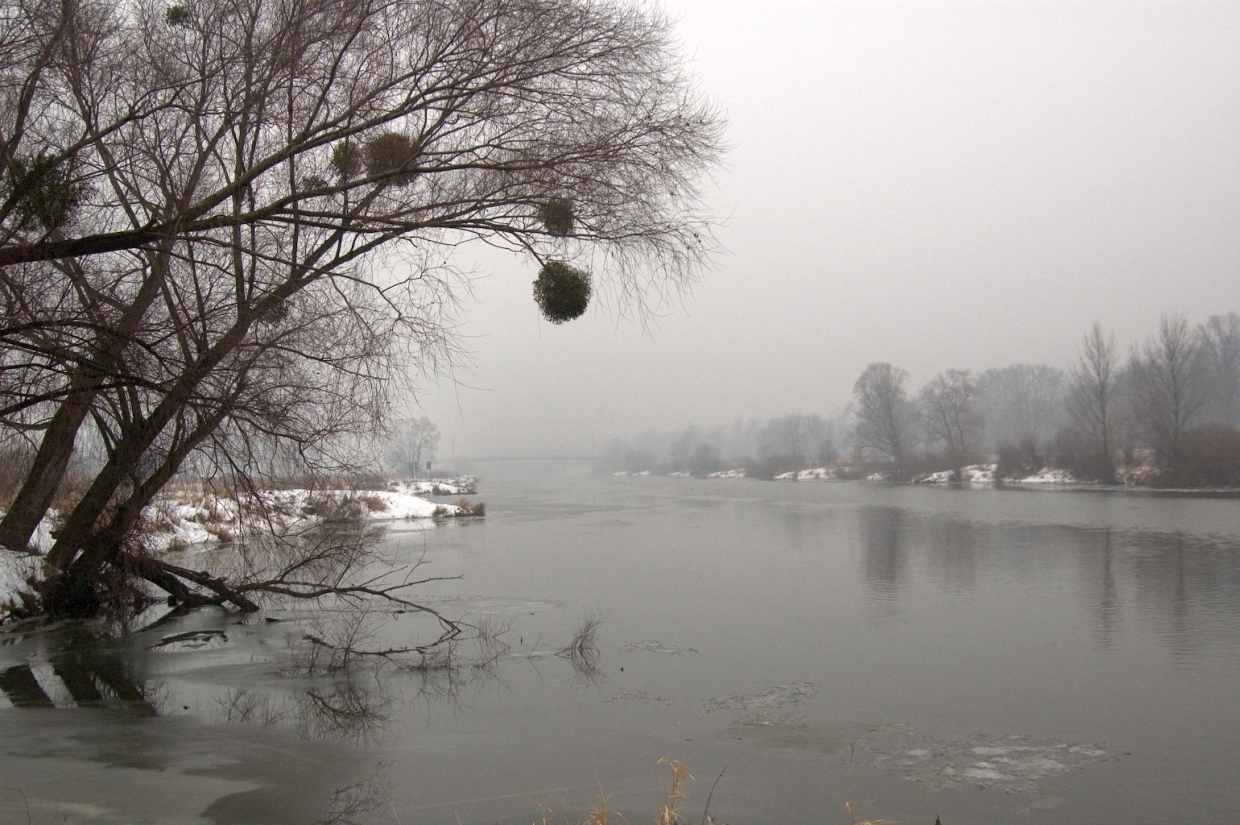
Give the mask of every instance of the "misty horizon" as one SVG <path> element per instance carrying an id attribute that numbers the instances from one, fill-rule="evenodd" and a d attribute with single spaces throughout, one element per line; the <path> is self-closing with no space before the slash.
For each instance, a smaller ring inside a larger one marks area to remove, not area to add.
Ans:
<path id="1" fill-rule="evenodd" d="M 443 428 L 443 457 L 456 456 L 588 455 L 610 438 L 698 423 L 707 427 L 794 411 L 825 412 L 847 404 L 855 378 L 869 362 L 901 365 L 917 387 L 945 368 L 982 370 L 1022 363 L 1070 366 L 1085 332 L 1097 321 L 1116 333 L 1124 350 L 1151 334 L 1163 313 L 1182 312 L 1195 324 L 1240 308 L 1240 98 L 1240 7 L 1218 3 L 1093 4 L 1023 1 L 998 4 L 935 2 L 748 5 L 678 2 L 667 5 L 701 88 L 728 113 L 728 153 L 708 192 L 724 250 L 695 287 L 640 323 L 621 317 L 624 307 L 597 305 L 576 321 L 556 327 L 541 320 L 530 290 L 536 272 L 509 254 L 464 248 L 458 262 L 475 276 L 460 309 L 459 333 L 472 362 L 423 387 L 420 408 Z"/>

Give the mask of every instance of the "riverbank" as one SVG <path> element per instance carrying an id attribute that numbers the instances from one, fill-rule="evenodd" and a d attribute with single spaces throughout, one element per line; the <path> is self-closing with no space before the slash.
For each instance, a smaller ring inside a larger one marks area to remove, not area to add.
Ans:
<path id="1" fill-rule="evenodd" d="M 890 474 L 879 471 L 870 472 L 852 467 L 819 467 L 781 473 L 770 477 L 750 475 L 746 468 L 733 468 L 696 476 L 687 472 L 659 473 L 647 470 L 636 472 L 619 471 L 608 474 L 617 477 L 651 477 L 725 479 L 750 479 L 782 482 L 827 481 L 988 488 L 1057 490 L 1070 491 L 1120 492 L 1233 497 L 1240 496 L 1240 487 L 1160 487 L 1150 482 L 1150 473 L 1132 473 L 1127 483 L 1111 484 L 1077 478 L 1069 471 L 1056 468 L 1045 468 L 1039 472 L 1022 476 L 998 477 L 997 464 L 976 464 L 962 468 L 959 477 L 951 470 L 920 474 L 904 482 L 895 482 Z"/>
<path id="2" fill-rule="evenodd" d="M 170 551 L 224 544 L 256 536 L 294 537 L 322 524 L 355 521 L 375 522 L 428 521 L 484 516 L 486 505 L 463 498 L 476 493 L 477 480 L 471 476 L 430 480 L 397 479 L 384 482 L 385 487 L 376 490 L 354 485 L 325 489 L 293 487 L 252 492 L 227 491 L 203 484 L 172 484 L 144 510 L 138 536 L 146 553 L 158 556 Z M 31 577 L 40 576 L 39 555 L 19 554 L 0 547 L 0 605 L 10 602 Z M 54 509 L 40 524 L 31 540 L 31 548 L 41 555 L 54 544 L 52 532 L 60 514 Z M 433 502 L 427 496 L 460 496 L 456 502 Z"/>

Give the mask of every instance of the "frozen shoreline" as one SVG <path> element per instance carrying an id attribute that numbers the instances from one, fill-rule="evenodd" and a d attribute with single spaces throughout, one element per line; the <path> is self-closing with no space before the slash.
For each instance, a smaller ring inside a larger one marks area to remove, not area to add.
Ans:
<path id="1" fill-rule="evenodd" d="M 143 510 L 142 540 L 148 552 L 159 553 L 192 547 L 225 544 L 246 537 L 266 535 L 293 536 L 324 523 L 355 520 L 383 522 L 435 520 L 476 516 L 474 509 L 453 503 L 439 503 L 428 500 L 427 495 L 462 496 L 476 492 L 476 478 L 465 476 L 451 479 L 419 480 L 403 479 L 390 481 L 386 490 L 345 489 L 315 490 L 300 488 L 261 491 L 236 498 L 214 493 L 201 487 L 171 487 Z M 0 604 L 12 598 L 29 577 L 38 575 L 40 556 L 19 554 L 0 547 Z M 31 542 L 32 548 L 43 554 L 52 547 L 51 527 L 58 515 L 54 510 L 40 524 Z"/>
<path id="2" fill-rule="evenodd" d="M 1037 473 L 1022 477 L 1009 477 L 996 481 L 996 464 L 979 464 L 962 468 L 963 476 L 962 480 L 953 480 L 951 470 L 917 476 L 904 484 L 921 485 L 1059 491 L 1104 491 L 1169 495 L 1202 496 L 1240 496 L 1240 487 L 1157 487 L 1140 484 L 1108 484 L 1078 479 L 1066 470 L 1047 468 Z M 819 481 L 885 483 L 894 483 L 888 475 L 878 472 L 861 477 L 856 476 L 846 469 L 842 473 L 835 468 L 821 467 L 778 474 L 769 481 Z M 664 474 L 648 470 L 638 472 L 618 471 L 609 474 L 620 477 L 696 477 L 684 471 Z M 741 479 L 752 478 L 744 467 L 714 472 L 697 478 L 722 479 Z"/>

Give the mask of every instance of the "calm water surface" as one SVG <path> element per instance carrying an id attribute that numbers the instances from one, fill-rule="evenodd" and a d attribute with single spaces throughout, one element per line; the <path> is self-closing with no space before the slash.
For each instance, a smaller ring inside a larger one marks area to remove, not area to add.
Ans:
<path id="1" fill-rule="evenodd" d="M 695 823 L 719 772 L 709 813 L 732 823 L 847 823 L 849 801 L 866 817 L 913 823 L 1236 823 L 1240 812 L 1240 500 L 1131 494 L 929 489 L 862 484 L 600 477 L 575 463 L 495 462 L 477 466 L 486 520 L 388 534 L 393 549 L 428 563 L 418 572 L 464 578 L 430 583 L 419 590 L 432 606 L 466 618 L 511 621 L 510 652 L 489 668 L 427 675 L 387 669 L 350 680 L 300 676 L 289 662 L 312 614 L 284 612 L 258 619 L 207 611 L 108 642 L 88 642 L 72 627 L 0 640 L 0 822 L 530 823 L 551 815 L 575 824 L 601 793 L 634 824 L 653 819 L 671 757 L 694 771 L 684 812 Z M 554 656 L 584 615 L 603 614 L 596 670 Z M 415 637 L 417 618 L 377 616 L 374 632 L 396 641 Z"/>

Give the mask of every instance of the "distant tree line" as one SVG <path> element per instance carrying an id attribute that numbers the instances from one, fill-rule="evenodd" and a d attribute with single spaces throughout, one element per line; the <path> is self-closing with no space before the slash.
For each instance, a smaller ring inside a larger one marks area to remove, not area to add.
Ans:
<path id="1" fill-rule="evenodd" d="M 1098 323 L 1083 337 L 1078 357 L 1068 372 L 1045 365 L 1016 365 L 979 374 L 953 369 L 941 373 L 915 394 L 908 391 L 908 372 L 886 363 L 870 363 L 854 385 L 854 458 L 898 481 L 931 472 L 951 471 L 959 479 L 965 466 L 994 459 L 997 478 L 1021 478 L 1048 468 L 1067 470 L 1077 479 L 1110 483 L 1125 481 L 1166 486 L 1222 486 L 1240 484 L 1240 398 L 1240 315 L 1216 315 L 1194 328 L 1178 313 L 1163 316 L 1158 331 L 1123 356 L 1116 338 Z"/>
<path id="2" fill-rule="evenodd" d="M 1021 479 L 1047 469 L 1063 470 L 1082 481 L 1179 486 L 1240 486 L 1240 314 L 1214 315 L 1195 327 L 1181 314 L 1164 315 L 1156 332 L 1124 353 L 1114 335 L 1097 323 L 1083 336 L 1076 361 L 1067 371 L 1053 366 L 1021 364 L 974 373 L 960 369 L 946 369 L 914 392 L 907 371 L 884 361 L 868 365 L 854 384 L 852 404 L 828 415 L 793 413 L 765 420 L 751 419 L 708 430 L 692 426 L 673 433 L 648 432 L 632 440 L 616 439 L 605 445 L 598 462 L 600 471 L 705 474 L 742 467 L 750 477 L 766 478 L 814 467 L 827 467 L 839 478 L 879 476 L 898 481 L 914 480 L 936 472 L 963 480 L 966 466 L 994 463 L 996 479 Z"/>
<path id="3" fill-rule="evenodd" d="M 771 478 L 780 473 L 837 463 L 851 445 L 851 423 L 847 410 L 839 410 L 828 415 L 792 413 L 769 419 L 739 419 L 732 424 L 705 430 L 693 425 L 671 432 L 648 431 L 632 439 L 614 438 L 604 446 L 598 458 L 597 469 L 603 472 L 616 472 L 669 474 L 680 473 L 701 477 L 726 469 L 745 468 L 750 477 Z"/>

